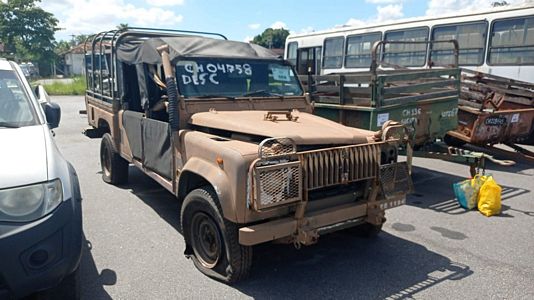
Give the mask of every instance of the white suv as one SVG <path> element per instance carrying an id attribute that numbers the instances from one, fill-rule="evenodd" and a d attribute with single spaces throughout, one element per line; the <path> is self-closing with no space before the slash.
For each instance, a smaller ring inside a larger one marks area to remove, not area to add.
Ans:
<path id="1" fill-rule="evenodd" d="M 60 119 L 60 107 L 56 104 L 44 101 L 40 105 L 19 66 L 13 62 L 0 59 L 0 258 L 0 298 L 23 297 L 32 293 L 47 290 L 42 294 L 57 298 L 70 299 L 79 298 L 79 281 L 78 268 L 81 256 L 82 242 L 81 197 L 78 180 L 74 168 L 61 155 L 55 143 L 51 129 L 58 126 Z"/>

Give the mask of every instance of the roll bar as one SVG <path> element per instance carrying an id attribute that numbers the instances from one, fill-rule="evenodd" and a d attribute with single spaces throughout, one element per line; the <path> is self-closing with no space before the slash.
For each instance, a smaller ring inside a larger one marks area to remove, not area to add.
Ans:
<path id="1" fill-rule="evenodd" d="M 160 37 L 170 37 L 191 35 L 212 36 L 218 37 L 227 40 L 226 36 L 218 33 L 185 30 L 165 29 L 148 28 L 138 27 L 127 27 L 129 28 L 104 31 L 90 36 L 85 40 L 84 47 L 84 52 L 86 55 L 88 51 L 87 46 L 91 40 L 91 54 L 90 59 L 92 71 L 90 77 L 89 72 L 86 72 L 86 79 L 91 86 L 89 87 L 90 91 L 94 91 L 96 87 L 95 84 L 95 74 L 94 69 L 95 53 L 100 56 L 98 70 L 102 70 L 103 58 L 107 52 L 111 55 L 111 63 L 108 69 L 110 77 L 115 78 L 117 68 L 115 59 L 117 46 L 127 37 L 137 37 L 141 38 Z M 99 79 L 100 91 L 100 97 L 107 100 L 112 101 L 115 97 L 115 89 L 113 85 L 117 85 L 117 80 L 112 80 L 108 81 L 110 96 L 104 96 L 104 79 L 101 75 Z M 85 68 L 87 65 L 85 55 L 84 56 Z M 119 86 L 117 86 L 117 92 L 119 92 Z"/>
<path id="2" fill-rule="evenodd" d="M 453 67 L 458 67 L 459 61 L 459 45 L 457 40 L 448 40 L 426 41 L 392 41 L 385 40 L 381 41 L 378 41 L 374 43 L 371 51 L 372 59 L 370 70 L 375 76 L 379 65 L 382 65 L 382 60 L 380 60 L 380 64 L 378 62 L 378 49 L 382 50 L 386 44 L 424 44 L 428 46 L 429 44 L 431 48 L 433 44 L 442 43 L 452 43 L 454 47 L 454 63 Z M 431 62 L 430 64 L 431 68 Z"/>

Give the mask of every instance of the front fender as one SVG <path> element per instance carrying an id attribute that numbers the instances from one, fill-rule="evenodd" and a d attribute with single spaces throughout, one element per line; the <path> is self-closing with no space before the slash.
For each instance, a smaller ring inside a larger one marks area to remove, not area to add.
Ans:
<path id="1" fill-rule="evenodd" d="M 218 166 L 198 157 L 194 157 L 189 159 L 182 169 L 179 180 L 179 189 L 178 193 L 181 194 L 180 188 L 184 186 L 188 176 L 192 173 L 201 177 L 211 185 L 216 193 L 221 207 L 224 218 L 233 222 L 237 222 L 237 217 L 233 199 L 233 195 L 231 187 L 231 183 L 225 171 Z"/>

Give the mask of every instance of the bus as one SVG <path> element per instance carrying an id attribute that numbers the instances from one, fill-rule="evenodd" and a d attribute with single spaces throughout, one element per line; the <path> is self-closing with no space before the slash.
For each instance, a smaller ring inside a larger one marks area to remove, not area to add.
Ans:
<path id="1" fill-rule="evenodd" d="M 348 26 L 310 33 L 289 35 L 286 41 L 285 58 L 294 64 L 299 74 L 326 75 L 334 73 L 346 73 L 362 71 L 368 71 L 371 64 L 371 49 L 376 41 L 403 41 L 412 42 L 422 41 L 457 40 L 459 44 L 459 66 L 476 71 L 527 82 L 534 83 L 534 4 L 516 6 L 496 7 L 485 11 L 439 17 L 422 17 L 360 27 Z M 454 50 L 452 44 L 444 43 L 401 43 L 397 44 L 386 44 L 381 50 L 379 57 L 386 65 L 395 65 L 410 68 L 425 68 L 443 65 L 450 65 L 454 63 Z"/>

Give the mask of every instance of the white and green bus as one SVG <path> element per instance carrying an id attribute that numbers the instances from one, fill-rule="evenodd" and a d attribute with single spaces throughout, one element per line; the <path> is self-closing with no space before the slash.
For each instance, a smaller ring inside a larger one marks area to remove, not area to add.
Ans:
<path id="1" fill-rule="evenodd" d="M 427 17 L 415 18 L 359 27 L 349 26 L 302 34 L 294 34 L 289 36 L 286 41 L 285 58 L 295 65 L 299 74 L 310 74 L 324 75 L 334 73 L 345 73 L 369 70 L 371 63 L 371 50 L 374 43 L 381 40 L 388 41 L 431 41 L 456 39 L 459 44 L 459 65 L 464 68 L 523 81 L 534 82 L 534 5 L 497 7 L 484 11 L 436 17 Z M 386 44 L 379 55 L 380 60 L 390 65 L 396 65 L 412 68 L 422 68 L 450 64 L 454 63 L 454 51 L 451 43 L 418 44 Z"/>

